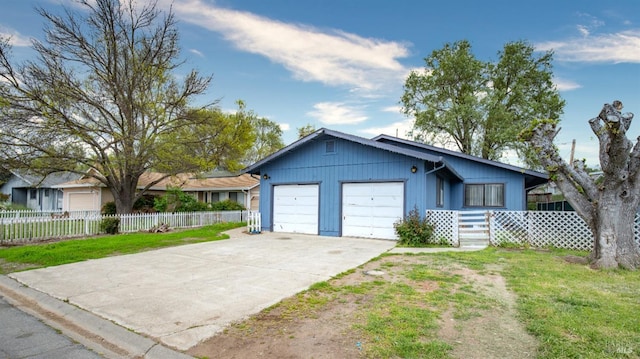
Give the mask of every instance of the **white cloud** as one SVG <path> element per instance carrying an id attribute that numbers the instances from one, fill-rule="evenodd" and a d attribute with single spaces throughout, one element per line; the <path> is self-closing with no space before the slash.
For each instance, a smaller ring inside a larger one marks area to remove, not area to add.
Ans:
<path id="1" fill-rule="evenodd" d="M 188 51 L 200 57 L 204 57 L 204 54 L 196 49 L 189 49 Z"/>
<path id="2" fill-rule="evenodd" d="M 553 80 L 559 92 L 560 91 L 569 91 L 577 89 L 582 87 L 581 85 L 573 81 L 554 77 L 554 79 Z"/>
<path id="3" fill-rule="evenodd" d="M 280 128 L 283 132 L 289 131 L 290 129 L 290 124 L 288 123 L 280 123 L 278 124 Z"/>
<path id="4" fill-rule="evenodd" d="M 244 51 L 264 56 L 288 69 L 296 79 L 304 81 L 316 81 L 333 86 L 350 86 L 370 90 L 385 88 L 385 84 L 398 82 L 407 71 L 397 60 L 409 56 L 407 45 L 403 43 L 363 37 L 338 30 L 322 30 L 304 25 L 286 23 L 249 13 L 217 7 L 201 0 L 188 0 L 174 3 L 173 10 L 180 19 L 220 33 L 237 48 Z"/>
<path id="5" fill-rule="evenodd" d="M 21 34 L 15 30 L 5 27 L 0 25 L 0 37 L 2 38 L 9 39 L 9 44 L 15 47 L 26 47 L 31 46 L 31 39 L 28 37 Z"/>
<path id="6" fill-rule="evenodd" d="M 353 107 L 341 102 L 321 102 L 314 105 L 314 110 L 307 114 L 319 120 L 321 123 L 329 125 L 342 124 L 357 124 L 366 121 L 368 117 L 357 107 Z"/>
<path id="7" fill-rule="evenodd" d="M 400 114 L 401 112 L 402 107 L 400 106 L 389 106 L 382 108 L 383 113 L 384 112 L 389 112 L 393 113 Z"/>
<path id="8" fill-rule="evenodd" d="M 542 51 L 553 50 L 556 60 L 571 62 L 594 62 L 601 63 L 605 62 L 620 63 L 640 63 L 640 29 L 634 29 L 611 34 L 595 35 L 591 35 L 564 41 L 552 41 L 539 43 L 535 45 L 536 49 Z"/>
<path id="9" fill-rule="evenodd" d="M 371 136 L 376 136 L 382 134 L 393 136 L 397 136 L 401 138 L 409 139 L 408 133 L 413 129 L 414 119 L 405 119 L 407 120 L 391 123 L 390 125 L 381 127 L 372 127 L 361 130 L 360 132 Z"/>
<path id="10" fill-rule="evenodd" d="M 577 28 L 577 29 L 583 36 L 587 36 L 591 33 L 590 32 L 587 26 L 582 25 L 578 25 Z"/>

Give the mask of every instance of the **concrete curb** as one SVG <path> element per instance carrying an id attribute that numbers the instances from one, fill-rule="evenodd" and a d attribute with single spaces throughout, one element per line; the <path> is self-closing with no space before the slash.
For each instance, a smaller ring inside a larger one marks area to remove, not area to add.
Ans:
<path id="1" fill-rule="evenodd" d="M 78 342 L 108 358 L 186 359 L 192 357 L 164 346 L 148 338 L 128 330 L 112 322 L 99 317 L 89 312 L 28 287 L 11 278 L 0 276 L 0 294 L 10 303 L 20 309 L 34 316 Z"/>

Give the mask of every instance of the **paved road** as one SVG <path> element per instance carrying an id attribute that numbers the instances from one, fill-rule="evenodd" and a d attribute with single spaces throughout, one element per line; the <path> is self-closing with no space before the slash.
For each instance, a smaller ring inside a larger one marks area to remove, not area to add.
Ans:
<path id="1" fill-rule="evenodd" d="M 41 358 L 93 359 L 103 357 L 81 345 L 73 342 L 69 338 L 35 318 L 9 304 L 4 298 L 0 296 L 0 359 Z"/>

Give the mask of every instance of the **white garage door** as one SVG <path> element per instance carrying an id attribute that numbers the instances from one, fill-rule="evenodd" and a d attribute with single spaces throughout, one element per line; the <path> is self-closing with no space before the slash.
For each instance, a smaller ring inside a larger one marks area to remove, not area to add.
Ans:
<path id="1" fill-rule="evenodd" d="M 342 236 L 389 239 L 397 239 L 393 225 L 398 219 L 403 218 L 404 198 L 404 184 L 400 182 L 390 182 L 386 183 L 343 183 L 342 214 Z"/>
<path id="2" fill-rule="evenodd" d="M 310 234 L 318 234 L 319 185 L 279 185 L 274 187 L 273 232 L 303 233 Z"/>
<path id="3" fill-rule="evenodd" d="M 97 195 L 94 193 L 84 192 L 76 193 L 72 192 L 68 194 L 68 211 L 96 210 L 100 210 L 99 209 L 96 203 L 97 199 Z"/>

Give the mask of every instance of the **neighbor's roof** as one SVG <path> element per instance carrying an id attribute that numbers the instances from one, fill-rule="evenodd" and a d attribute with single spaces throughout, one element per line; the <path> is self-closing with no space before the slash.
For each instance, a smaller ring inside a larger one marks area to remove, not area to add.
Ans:
<path id="1" fill-rule="evenodd" d="M 72 172 L 59 172 L 51 173 L 45 176 L 38 174 L 34 173 L 29 170 L 15 170 L 10 172 L 18 177 L 26 183 L 33 187 L 44 188 L 49 188 L 54 187 L 59 184 L 77 179 L 82 175 Z"/>
<path id="2" fill-rule="evenodd" d="M 259 180 L 250 176 L 249 174 L 244 174 L 237 176 L 220 177 L 210 178 L 197 178 L 194 174 L 186 173 L 171 176 L 163 179 L 149 188 L 149 190 L 166 190 L 167 186 L 178 187 L 185 191 L 226 190 L 247 190 L 259 185 Z M 105 185 L 94 177 L 86 176 L 83 178 L 61 184 L 54 187 L 61 188 L 98 187 L 105 187 Z M 139 179 L 137 188 L 142 189 L 165 175 L 164 173 L 150 172 L 145 172 Z"/>
<path id="3" fill-rule="evenodd" d="M 249 190 L 259 185 L 259 179 L 253 177 L 249 174 L 242 174 L 237 176 L 236 176 L 201 178 L 191 178 L 182 185 L 182 189 L 186 191 L 227 190 Z"/>

